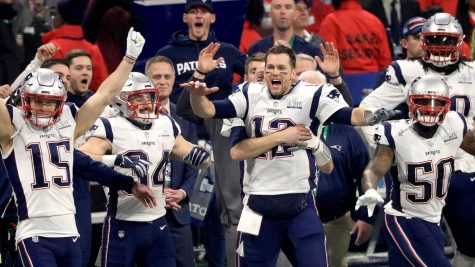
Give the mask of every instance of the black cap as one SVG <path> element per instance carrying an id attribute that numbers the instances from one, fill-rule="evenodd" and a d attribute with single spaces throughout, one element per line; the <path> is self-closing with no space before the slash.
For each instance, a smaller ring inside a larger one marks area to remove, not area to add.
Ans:
<path id="1" fill-rule="evenodd" d="M 201 6 L 206 8 L 210 13 L 214 13 L 212 1 L 210 0 L 187 0 L 186 2 L 185 9 L 185 13 L 186 13 L 192 8 L 196 6 Z"/>
<path id="2" fill-rule="evenodd" d="M 73 25 L 81 25 L 87 6 L 87 1 L 85 0 L 64 0 L 57 3 L 57 8 L 58 12 L 63 19 L 65 21 Z"/>

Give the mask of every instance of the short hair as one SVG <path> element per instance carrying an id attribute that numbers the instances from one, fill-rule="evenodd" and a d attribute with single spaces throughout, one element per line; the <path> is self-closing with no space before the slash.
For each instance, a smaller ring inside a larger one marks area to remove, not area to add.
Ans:
<path id="1" fill-rule="evenodd" d="M 317 68 L 317 63 L 315 59 L 311 56 L 307 54 L 301 53 L 300 53 L 296 55 L 296 60 L 300 59 L 301 60 L 306 60 L 311 62 L 314 70 Z"/>
<path id="2" fill-rule="evenodd" d="M 52 66 L 57 65 L 64 65 L 69 68 L 69 65 L 67 61 L 63 59 L 48 59 L 41 64 L 41 68 L 46 68 L 50 69 Z"/>
<path id="3" fill-rule="evenodd" d="M 92 59 L 91 54 L 84 50 L 80 49 L 76 49 L 72 50 L 65 55 L 63 59 L 66 61 L 69 66 L 72 64 L 72 60 L 77 57 L 85 56 L 90 58 L 92 62 Z"/>
<path id="4" fill-rule="evenodd" d="M 174 65 L 171 59 L 165 56 L 162 56 L 158 55 L 160 56 L 155 56 L 147 60 L 146 64 L 145 65 L 145 74 L 147 75 L 149 69 L 151 64 L 158 63 L 166 63 L 170 65 L 173 71 L 174 74 L 175 72 L 175 70 Z"/>
<path id="5" fill-rule="evenodd" d="M 245 63 L 245 72 L 243 73 L 247 74 L 249 70 L 249 66 L 251 62 L 265 62 L 266 56 L 266 54 L 262 52 L 257 52 L 248 57 Z"/>
<path id="6" fill-rule="evenodd" d="M 296 57 L 294 52 L 292 48 L 282 45 L 278 45 L 271 48 L 267 51 L 265 59 L 267 65 L 267 59 L 269 54 L 287 54 L 289 57 L 290 64 L 292 69 L 296 68 L 295 67 L 296 61 Z"/>

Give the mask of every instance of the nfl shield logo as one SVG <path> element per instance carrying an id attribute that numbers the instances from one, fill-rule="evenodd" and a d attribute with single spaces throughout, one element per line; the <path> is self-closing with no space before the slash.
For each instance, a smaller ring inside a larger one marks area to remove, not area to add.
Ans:
<path id="1" fill-rule="evenodd" d="M 125 234 L 125 231 L 123 230 L 119 230 L 118 233 L 118 237 L 120 238 L 124 238 Z"/>

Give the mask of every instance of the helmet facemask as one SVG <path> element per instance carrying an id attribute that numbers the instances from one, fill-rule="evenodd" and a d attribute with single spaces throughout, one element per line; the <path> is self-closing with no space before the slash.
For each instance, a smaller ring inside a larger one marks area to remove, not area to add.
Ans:
<path id="1" fill-rule="evenodd" d="M 126 106 L 126 110 L 123 116 L 131 119 L 142 124 L 150 124 L 153 120 L 158 118 L 159 114 L 160 107 L 160 103 L 158 97 L 159 92 L 154 88 L 144 89 L 131 91 L 127 92 L 121 92 L 119 97 Z"/>
<path id="2" fill-rule="evenodd" d="M 424 51 L 423 60 L 427 62 L 432 64 L 437 67 L 443 67 L 454 64 L 459 61 L 460 52 L 463 38 L 460 34 L 441 32 L 432 32 L 428 33 L 422 33 L 422 47 Z"/>
<path id="3" fill-rule="evenodd" d="M 435 95 L 425 94 L 423 95 L 410 95 L 408 99 L 408 105 L 410 109 L 410 117 L 423 125 L 428 127 L 433 126 L 437 124 L 441 124 L 444 120 L 446 115 L 450 108 L 450 104 L 451 102 L 449 97 Z"/>
<path id="4" fill-rule="evenodd" d="M 22 91 L 22 108 L 24 111 L 25 117 L 29 120 L 31 124 L 41 127 L 47 127 L 52 125 L 58 122 L 61 116 L 64 105 L 66 99 L 66 95 L 62 97 L 58 96 L 52 96 L 37 94 L 30 94 Z"/>

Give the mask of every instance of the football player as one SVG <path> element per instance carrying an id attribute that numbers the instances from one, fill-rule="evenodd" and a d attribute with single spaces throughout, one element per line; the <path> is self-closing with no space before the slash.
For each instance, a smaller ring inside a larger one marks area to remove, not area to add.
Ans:
<path id="1" fill-rule="evenodd" d="M 198 66 L 204 68 L 194 74 L 194 81 L 182 84 L 190 93 L 191 104 L 195 113 L 202 118 L 221 118 L 238 117 L 244 120 L 247 136 L 252 137 L 236 143 L 236 136 L 231 136 L 232 147 L 230 156 L 236 160 L 245 160 L 243 185 L 245 194 L 244 207 L 240 222 L 240 243 L 237 250 L 240 264 L 244 266 L 252 265 L 267 266 L 274 265 L 282 243 L 285 239 L 290 240 L 295 249 L 294 261 L 303 266 L 328 266 L 323 231 L 310 191 L 314 186 L 316 164 L 322 172 L 331 172 L 333 166 L 329 149 L 313 136 L 308 128 L 315 129 L 316 136 L 320 136 L 322 124 L 332 121 L 358 125 L 366 125 L 393 116 L 384 110 L 375 110 L 353 109 L 348 106 L 336 88 L 328 84 L 318 86 L 302 82 L 292 84 L 295 74 L 295 54 L 291 48 L 281 45 L 273 47 L 267 52 L 264 79 L 266 84 L 250 83 L 226 99 L 211 102 L 205 96 L 219 88 L 207 88 L 200 73 L 206 73 L 221 60 L 212 60 L 219 44 L 212 44 L 200 52 L 200 57 L 208 58 Z M 301 150 L 292 150 L 291 145 L 306 148 Z M 274 138 L 261 138 L 273 134 Z M 254 220 L 262 223 L 248 223 Z"/>
<path id="2" fill-rule="evenodd" d="M 422 59 L 410 60 L 396 60 L 389 67 L 386 74 L 386 81 L 363 100 L 360 106 L 368 108 L 381 107 L 389 109 L 393 109 L 400 104 L 406 102 L 409 90 L 409 86 L 415 78 L 429 74 L 438 75 L 449 85 L 449 96 L 451 100 L 451 110 L 456 111 L 464 115 L 468 124 L 472 124 L 475 113 L 475 102 L 474 63 L 460 56 L 463 37 L 463 31 L 458 21 L 448 13 L 438 13 L 429 18 L 421 30 L 423 54 Z M 451 229 L 457 245 L 457 250 L 454 260 L 454 266 L 472 266 L 475 262 L 475 212 L 467 211 L 467 207 L 471 207 L 475 199 L 475 184 L 472 179 L 475 166 L 475 158 L 460 149 L 455 162 L 455 172 L 453 173 L 448 195 L 443 213 Z M 364 127 L 365 136 L 370 144 L 375 130 L 368 127 Z"/>
<path id="3" fill-rule="evenodd" d="M 118 96 L 113 100 L 113 106 L 120 116 L 108 119 L 100 118 L 91 130 L 86 143 L 80 149 L 107 164 L 118 166 L 117 161 L 121 156 L 134 157 L 149 162 L 148 169 L 145 176 L 139 177 L 139 182 L 150 187 L 158 200 L 158 205 L 151 209 L 146 209 L 141 206 L 139 201 L 123 191 L 109 191 L 108 212 L 104 225 L 102 245 L 102 266 L 131 266 L 135 263 L 141 266 L 175 266 L 175 252 L 172 239 L 165 216 L 164 179 L 167 164 L 170 156 L 186 162 L 198 168 L 207 168 L 210 164 L 209 153 L 204 149 L 188 142 L 181 136 L 179 126 L 170 116 L 159 113 L 160 105 L 158 96 L 159 92 L 152 84 L 146 76 L 140 73 L 134 72 L 129 77 Z M 172 208 L 180 208 L 177 203 L 171 201 Z M 127 174 L 132 174 L 130 170 L 121 170 Z"/>
<path id="4" fill-rule="evenodd" d="M 115 71 L 103 82 L 95 95 L 90 98 L 80 109 L 65 104 L 66 96 L 66 89 L 63 83 L 53 71 L 41 68 L 26 77 L 21 89 L 22 110 L 0 102 L 0 145 L 7 172 L 16 197 L 19 219 L 16 235 L 19 253 L 19 261 L 25 265 L 50 266 L 81 266 L 77 228 L 74 217 L 75 209 L 73 202 L 73 188 L 72 177 L 74 140 L 88 130 L 114 96 L 118 94 L 142 49 L 145 39 L 131 28 L 128 35 L 126 56 Z M 153 197 L 147 197 L 146 202 L 153 206 Z"/>
<path id="5" fill-rule="evenodd" d="M 398 172 L 398 177 L 393 178 L 393 185 L 389 202 L 385 207 L 385 224 L 387 232 L 389 262 L 389 266 L 452 266 L 444 252 L 445 239 L 439 225 L 442 211 L 448 191 L 452 173 L 456 170 L 455 161 L 459 148 L 473 155 L 475 154 L 475 134 L 474 130 L 468 130 L 467 121 L 463 115 L 454 111 L 450 111 L 451 102 L 449 88 L 441 78 L 432 75 L 428 75 L 421 78 L 417 78 L 412 82 L 407 100 L 411 119 L 386 122 L 376 127 L 374 139 L 377 144 L 375 156 L 370 162 L 363 173 L 362 184 L 365 194 L 360 197 L 357 202 L 357 208 L 362 205 L 373 205 L 384 200 L 376 191 L 378 180 L 390 170 L 392 164 L 396 161 Z"/>

